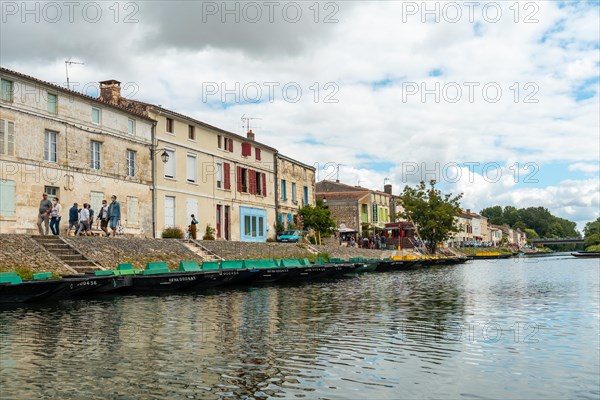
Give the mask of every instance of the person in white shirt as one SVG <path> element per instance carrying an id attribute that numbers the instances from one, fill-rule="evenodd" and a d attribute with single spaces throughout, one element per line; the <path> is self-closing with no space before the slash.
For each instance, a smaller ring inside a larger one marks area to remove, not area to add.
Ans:
<path id="1" fill-rule="evenodd" d="M 59 226 L 62 216 L 62 207 L 59 202 L 59 198 L 55 197 L 52 201 L 52 207 L 50 216 L 51 216 L 50 226 L 51 232 L 52 230 L 53 235 L 59 235 Z"/>
<path id="2" fill-rule="evenodd" d="M 79 221 L 80 225 L 79 226 L 78 235 L 88 235 L 89 227 L 89 222 L 90 216 L 89 211 L 87 205 L 87 203 L 84 203 L 83 207 L 79 214 Z"/>

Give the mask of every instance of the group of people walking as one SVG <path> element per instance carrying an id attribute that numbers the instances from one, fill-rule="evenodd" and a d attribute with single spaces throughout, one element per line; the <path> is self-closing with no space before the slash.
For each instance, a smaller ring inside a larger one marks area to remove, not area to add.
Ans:
<path id="1" fill-rule="evenodd" d="M 117 197 L 114 194 L 111 198 L 111 203 L 108 205 L 106 200 L 102 200 L 102 205 L 96 216 L 96 214 L 89 203 L 84 203 L 81 209 L 76 201 L 69 210 L 69 226 L 65 233 L 69 235 L 73 228 L 75 231 L 75 235 L 91 235 L 94 221 L 108 238 L 111 234 L 108 230 L 109 227 L 112 231 L 113 236 L 117 235 L 117 231 L 120 225 L 121 213 L 120 203 L 117 201 Z M 52 234 L 58 236 L 60 233 L 60 224 L 62 217 L 62 206 L 58 197 L 53 198 L 51 202 L 48 198 L 48 193 L 44 193 L 40 202 L 37 224 L 38 230 L 40 235 L 48 235 L 50 230 Z"/>

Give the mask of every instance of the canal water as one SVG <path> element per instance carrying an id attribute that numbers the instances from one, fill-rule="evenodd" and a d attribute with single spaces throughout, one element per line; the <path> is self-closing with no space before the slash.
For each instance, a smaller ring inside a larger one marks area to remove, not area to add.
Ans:
<path id="1" fill-rule="evenodd" d="M 150 399 L 261 398 L 356 399 L 480 398 L 495 399 L 596 399 L 600 398 L 599 289 L 599 260 L 557 255 L 548 257 L 472 262 L 463 265 L 406 272 L 378 273 L 340 280 L 291 286 L 268 286 L 181 295 L 108 297 L 0 310 L 0 399 Z"/>

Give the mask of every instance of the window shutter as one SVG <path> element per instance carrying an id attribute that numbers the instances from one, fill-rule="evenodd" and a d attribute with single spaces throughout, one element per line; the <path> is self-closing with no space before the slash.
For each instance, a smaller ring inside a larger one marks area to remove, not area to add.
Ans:
<path id="1" fill-rule="evenodd" d="M 248 143 L 242 143 L 242 147 L 241 145 L 242 151 L 242 156 L 250 156 L 251 154 L 251 145 Z"/>
<path id="2" fill-rule="evenodd" d="M 255 148 L 255 156 L 256 160 L 260 161 L 261 159 L 261 150 L 259 148 Z"/>
<path id="3" fill-rule="evenodd" d="M 262 194 L 263 196 L 267 196 L 266 183 L 266 174 L 264 173 L 262 173 L 262 189 L 263 187 Z"/>
<path id="4" fill-rule="evenodd" d="M 229 152 L 233 152 L 233 141 L 231 138 L 228 140 Z"/>
<path id="5" fill-rule="evenodd" d="M 242 169 L 239 165 L 237 168 L 237 175 L 236 173 L 237 179 L 237 188 L 238 192 L 242 192 Z"/>
<path id="6" fill-rule="evenodd" d="M 249 178 L 249 190 L 250 194 L 256 194 L 256 183 L 257 185 L 256 178 L 256 172 L 253 170 L 248 170 Z"/>
<path id="7" fill-rule="evenodd" d="M 6 154 L 9 155 L 14 156 L 14 122 L 8 122 L 7 127 L 7 138 L 6 143 L 7 141 L 7 150 Z"/>
<path id="8" fill-rule="evenodd" d="M 228 190 L 232 189 L 231 188 L 230 177 L 230 165 L 229 163 L 225 163 L 223 164 L 224 174 L 224 188 Z"/>
<path id="9" fill-rule="evenodd" d="M 5 150 L 4 151 L 5 143 L 5 120 L 1 119 L 0 120 L 0 154 L 4 154 Z"/>

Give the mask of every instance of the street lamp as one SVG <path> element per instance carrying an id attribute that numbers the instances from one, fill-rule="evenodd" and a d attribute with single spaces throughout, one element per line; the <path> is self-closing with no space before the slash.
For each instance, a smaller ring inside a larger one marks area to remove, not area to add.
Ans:
<path id="1" fill-rule="evenodd" d="M 162 151 L 160 157 L 163 163 L 167 163 L 169 159 L 169 155 L 166 149 L 155 149 L 151 148 L 150 150 L 151 156 L 151 160 L 155 159 L 154 158 L 154 154 L 159 152 Z"/>

